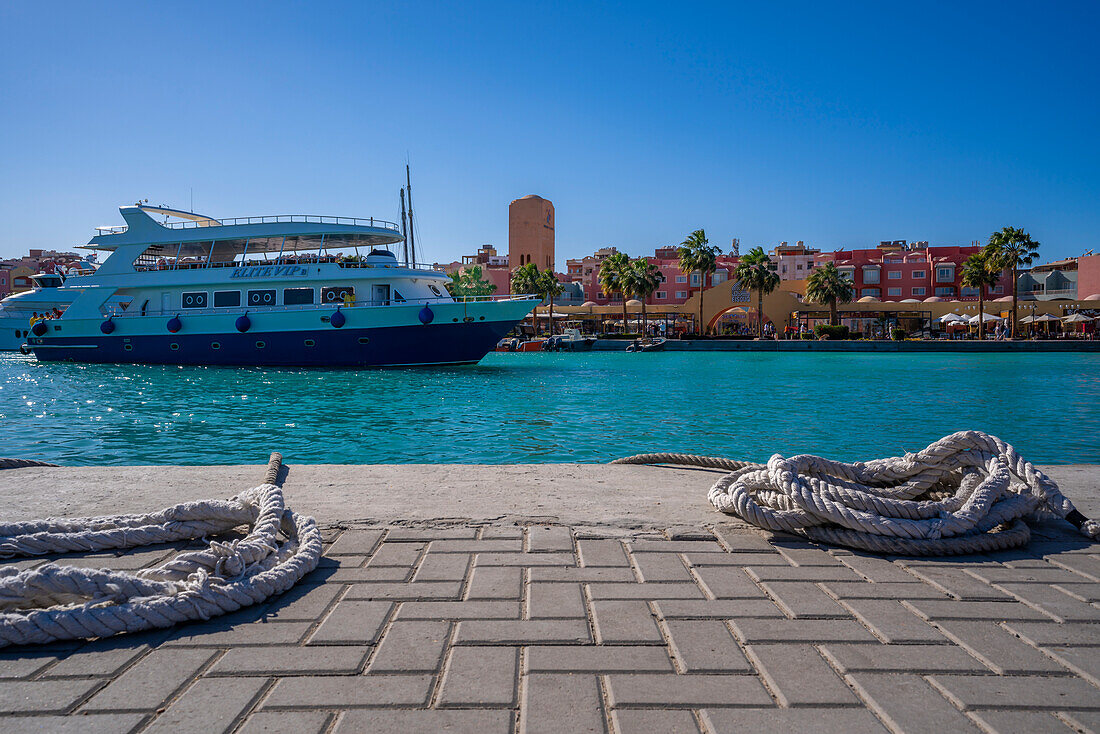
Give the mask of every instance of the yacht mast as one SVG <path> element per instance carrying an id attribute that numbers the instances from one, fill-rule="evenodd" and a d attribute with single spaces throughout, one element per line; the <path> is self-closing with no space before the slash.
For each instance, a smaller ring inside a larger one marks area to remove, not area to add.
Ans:
<path id="1" fill-rule="evenodd" d="M 401 231 L 403 238 L 403 246 L 404 262 L 407 267 L 409 264 L 409 248 L 407 234 L 405 200 L 405 189 L 401 187 L 400 194 L 401 208 L 400 212 L 401 216 Z"/>
<path id="2" fill-rule="evenodd" d="M 406 167 L 408 202 L 408 231 L 409 245 L 411 253 L 413 266 L 415 266 L 416 259 L 415 246 L 415 236 L 411 190 L 411 181 L 408 163 Z"/>

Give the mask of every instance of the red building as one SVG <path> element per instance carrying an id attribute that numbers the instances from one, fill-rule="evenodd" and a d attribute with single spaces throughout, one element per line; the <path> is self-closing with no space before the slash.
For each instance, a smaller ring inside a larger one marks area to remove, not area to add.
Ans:
<path id="1" fill-rule="evenodd" d="M 683 304 L 700 286 L 700 273 L 685 274 L 680 270 L 677 246 L 656 248 L 654 255 L 644 258 L 659 268 L 664 281 L 661 287 L 645 302 L 649 305 Z M 599 284 L 599 270 L 601 262 L 607 257 L 618 252 L 616 247 L 606 247 L 585 258 L 567 260 L 566 276 L 573 282 L 579 283 L 583 289 L 585 300 L 601 305 L 622 303 L 620 293 L 604 294 Z M 718 269 L 707 277 L 706 284 L 708 288 L 728 280 L 740 258 L 732 255 L 718 255 Z"/>

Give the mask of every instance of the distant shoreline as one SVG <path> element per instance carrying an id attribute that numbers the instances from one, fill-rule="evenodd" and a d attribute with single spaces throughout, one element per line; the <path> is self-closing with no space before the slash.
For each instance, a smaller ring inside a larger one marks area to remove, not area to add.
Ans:
<path id="1" fill-rule="evenodd" d="M 1072 340 L 1025 341 L 923 340 L 892 341 L 888 340 L 840 340 L 834 341 L 802 340 L 686 340 L 670 339 L 665 344 L 664 351 L 764 352 L 845 352 L 878 353 L 916 352 L 983 353 L 1072 352 L 1100 353 L 1100 341 Z M 595 351 L 624 351 L 632 339 L 598 339 L 591 348 Z"/>

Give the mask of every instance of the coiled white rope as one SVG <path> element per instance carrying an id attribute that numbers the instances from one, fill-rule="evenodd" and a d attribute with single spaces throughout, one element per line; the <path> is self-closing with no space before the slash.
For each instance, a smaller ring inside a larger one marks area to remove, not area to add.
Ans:
<path id="1" fill-rule="evenodd" d="M 286 507 L 278 478 L 282 456 L 272 453 L 264 483 L 225 501 L 214 500 L 184 503 L 150 514 L 47 520 L 0 525 L 0 558 L 125 548 L 203 537 L 245 525 L 251 526 L 246 537 L 227 543 L 211 541 L 206 549 L 182 553 L 159 567 L 130 572 L 49 564 L 21 571 L 0 566 L 0 646 L 40 643 L 68 639 L 100 637 L 164 627 L 191 620 L 207 619 L 248 606 L 285 591 L 317 566 L 322 552 L 322 538 L 313 518 L 298 515 Z"/>
<path id="2" fill-rule="evenodd" d="M 786 458 L 775 454 L 765 465 L 716 457 L 669 453 L 643 454 L 616 460 L 612 464 L 677 464 L 729 470 L 708 491 L 708 500 L 721 512 L 737 516 L 758 527 L 801 535 L 813 540 L 883 553 L 913 555 L 944 555 L 978 553 L 1026 545 L 1031 535 L 1024 519 L 1053 515 L 1073 523 L 1086 537 L 1096 539 L 1100 533 L 1100 523 L 1083 517 L 1059 490 L 1056 483 L 1020 456 L 1010 444 L 979 431 L 963 431 L 942 438 L 916 454 L 854 463 L 839 462 L 808 454 Z"/>

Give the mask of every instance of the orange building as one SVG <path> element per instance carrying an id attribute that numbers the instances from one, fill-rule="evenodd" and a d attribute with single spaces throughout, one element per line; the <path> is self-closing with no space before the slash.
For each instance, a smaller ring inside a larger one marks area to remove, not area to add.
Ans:
<path id="1" fill-rule="evenodd" d="M 539 270 L 554 269 L 555 259 L 555 233 L 554 208 L 552 202 L 534 194 L 512 201 L 509 206 L 509 267 L 514 268 L 530 263 L 535 263 Z"/>

